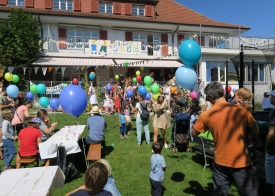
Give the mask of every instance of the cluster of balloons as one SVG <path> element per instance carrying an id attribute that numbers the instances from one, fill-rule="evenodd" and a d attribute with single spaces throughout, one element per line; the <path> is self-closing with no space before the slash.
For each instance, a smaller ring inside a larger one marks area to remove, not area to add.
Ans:
<path id="1" fill-rule="evenodd" d="M 17 83 L 19 80 L 19 76 L 15 74 L 10 74 L 12 73 L 7 72 L 4 77 L 5 77 L 5 78 L 7 81 Z"/>
<path id="2" fill-rule="evenodd" d="M 233 90 L 232 87 L 229 85 L 228 84 L 227 91 L 229 94 L 232 90 L 233 93 L 238 89 L 233 88 Z M 226 93 L 226 86 L 224 90 Z"/>
<path id="3" fill-rule="evenodd" d="M 184 40 L 186 41 L 182 42 L 179 48 L 179 56 L 181 60 L 184 64 L 186 66 L 182 66 L 178 68 L 175 74 L 175 77 L 177 82 L 180 87 L 185 89 L 190 90 L 196 85 L 197 81 L 197 75 L 195 71 L 192 67 L 193 66 L 197 64 L 201 56 L 201 49 L 197 42 L 193 40 Z"/>
<path id="4" fill-rule="evenodd" d="M 92 72 L 89 74 L 89 79 L 92 80 L 96 79 L 95 78 L 95 74 L 96 73 Z"/>
<path id="5" fill-rule="evenodd" d="M 140 71 L 136 71 L 136 77 L 135 77 L 131 80 L 136 83 L 137 82 L 141 82 L 142 80 L 142 78 L 140 74 L 141 74 Z"/>
<path id="6" fill-rule="evenodd" d="M 110 92 L 110 91 L 114 91 L 115 87 L 112 85 L 108 84 L 106 87 L 106 90 Z"/>
<path id="7" fill-rule="evenodd" d="M 160 86 L 157 84 L 153 84 L 152 86 L 153 79 L 149 76 L 145 76 L 144 78 L 144 82 L 145 86 L 139 86 L 138 88 L 138 92 L 144 96 L 145 100 L 150 100 L 152 97 L 156 101 L 159 95 Z M 153 94 L 151 97 L 151 93 Z"/>

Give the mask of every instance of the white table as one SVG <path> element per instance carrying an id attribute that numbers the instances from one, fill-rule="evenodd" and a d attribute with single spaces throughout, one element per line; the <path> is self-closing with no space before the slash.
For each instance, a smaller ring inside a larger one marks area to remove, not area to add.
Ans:
<path id="1" fill-rule="evenodd" d="M 84 130 L 86 125 L 78 125 L 74 126 L 66 126 L 61 129 L 52 136 L 47 140 L 44 142 L 39 144 L 39 150 L 41 158 L 42 159 L 44 159 L 53 158 L 57 156 L 57 149 L 59 145 L 63 145 L 64 146 L 67 153 L 67 154 L 71 154 L 80 152 L 81 150 L 78 144 L 78 140 L 80 135 L 82 134 Z"/>
<path id="2" fill-rule="evenodd" d="M 58 166 L 50 166 L 48 167 L 38 167 L 30 168 L 14 169 L 5 171 L 1 173 L 0 178 L 0 196 L 53 196 L 55 188 L 61 187 L 64 185 L 65 177 L 62 172 Z"/>

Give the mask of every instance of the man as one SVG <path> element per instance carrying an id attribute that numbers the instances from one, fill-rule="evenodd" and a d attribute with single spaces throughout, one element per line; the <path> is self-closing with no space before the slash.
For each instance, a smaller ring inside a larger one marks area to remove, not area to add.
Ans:
<path id="1" fill-rule="evenodd" d="M 106 144 L 104 134 L 104 130 L 106 129 L 107 125 L 106 121 L 99 113 L 99 107 L 97 106 L 93 106 L 91 112 L 92 116 L 87 119 L 87 125 L 89 129 L 89 134 L 86 138 L 86 143 L 91 144 L 101 143 L 101 144 L 103 147 L 103 152 L 104 152 L 106 156 L 108 153 L 106 148 Z"/>
<path id="2" fill-rule="evenodd" d="M 265 166 L 266 182 L 272 185 L 272 192 L 273 196 L 275 196 L 275 109 L 274 109 L 270 112 L 269 117 L 269 130 L 268 134 L 266 138 L 265 151 L 266 149 L 265 158 Z M 266 95 L 270 95 L 270 103 L 274 105 L 275 103 L 275 90 L 274 90 L 269 93 Z"/>
<path id="3" fill-rule="evenodd" d="M 193 137 L 210 129 L 214 139 L 215 155 L 213 173 L 213 181 L 214 189 L 213 194 L 214 196 L 221 195 L 227 195 L 231 184 L 234 181 L 239 191 L 241 196 L 258 196 L 258 187 L 259 181 L 256 167 L 253 165 L 246 147 L 246 136 L 249 129 L 249 135 L 258 135 L 259 130 L 255 120 L 247 108 L 239 104 L 231 104 L 225 101 L 223 85 L 218 82 L 213 82 L 206 85 L 204 92 L 207 98 L 214 106 L 201 114 L 194 125 L 192 131 Z"/>
<path id="4" fill-rule="evenodd" d="M 136 120 L 137 138 L 137 146 L 140 146 L 141 144 L 141 139 L 142 127 L 144 128 L 146 141 L 149 146 L 150 142 L 150 138 L 149 123 L 149 119 L 145 120 L 142 120 L 140 117 L 141 112 L 142 114 L 142 107 L 147 110 L 147 105 L 144 100 L 143 95 L 139 94 L 137 95 L 138 103 L 137 102 L 134 108 L 132 105 L 132 103 L 130 103 L 130 104 L 132 111 L 136 112 Z"/>

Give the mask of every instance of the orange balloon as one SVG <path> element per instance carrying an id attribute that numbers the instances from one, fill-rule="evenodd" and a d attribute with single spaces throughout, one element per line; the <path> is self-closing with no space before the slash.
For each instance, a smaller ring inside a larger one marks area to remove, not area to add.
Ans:
<path id="1" fill-rule="evenodd" d="M 176 91 L 176 88 L 175 87 L 172 87 L 171 86 L 170 91 L 173 95 Z"/>

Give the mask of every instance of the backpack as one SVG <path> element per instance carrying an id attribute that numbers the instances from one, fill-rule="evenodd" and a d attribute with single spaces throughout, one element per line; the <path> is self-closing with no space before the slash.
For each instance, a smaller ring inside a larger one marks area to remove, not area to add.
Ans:
<path id="1" fill-rule="evenodd" d="M 147 109 L 147 105 L 148 104 L 144 103 L 145 105 L 144 107 L 143 103 L 140 103 L 141 112 L 140 115 L 141 120 L 145 120 L 144 121 L 149 119 L 149 111 Z"/>

